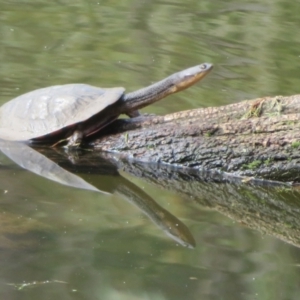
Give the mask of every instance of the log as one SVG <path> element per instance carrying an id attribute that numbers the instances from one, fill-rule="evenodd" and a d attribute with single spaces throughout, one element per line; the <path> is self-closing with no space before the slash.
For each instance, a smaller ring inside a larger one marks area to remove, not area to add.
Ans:
<path id="1" fill-rule="evenodd" d="M 222 171 L 238 176 L 261 178 L 271 180 L 299 182 L 300 176 L 299 168 L 300 164 L 300 124 L 299 120 L 300 112 L 300 95 L 287 96 L 264 97 L 219 107 L 211 107 L 179 112 L 162 116 L 146 116 L 130 119 L 118 119 L 107 128 L 100 137 L 89 143 L 97 150 L 120 153 L 124 157 L 134 161 L 163 163 L 183 167 L 188 167 L 206 170 Z"/>

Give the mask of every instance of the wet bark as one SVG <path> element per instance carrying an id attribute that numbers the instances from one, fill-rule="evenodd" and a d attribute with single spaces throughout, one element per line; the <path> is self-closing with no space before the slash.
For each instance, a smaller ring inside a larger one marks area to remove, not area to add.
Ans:
<path id="1" fill-rule="evenodd" d="M 300 177 L 299 167 L 300 163 L 300 124 L 299 120 L 300 112 L 300 95 L 285 97 L 281 96 L 260 98 L 220 107 L 212 107 L 180 112 L 163 116 L 151 116 L 132 119 L 119 119 L 109 126 L 104 135 L 91 143 L 96 149 L 111 152 L 119 152 L 125 158 L 146 162 L 157 162 L 208 170 L 218 170 L 241 176 L 259 177 L 268 179 L 284 181 L 299 181 Z"/>

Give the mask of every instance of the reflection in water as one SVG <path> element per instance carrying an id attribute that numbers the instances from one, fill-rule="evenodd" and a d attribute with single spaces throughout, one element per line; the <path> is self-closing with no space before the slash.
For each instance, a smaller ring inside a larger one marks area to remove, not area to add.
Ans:
<path id="1" fill-rule="evenodd" d="M 86 181 L 75 175 L 65 170 L 58 165 L 54 163 L 25 144 L 21 143 L 17 143 L 1 140 L 0 145 L 0 150 L 8 157 L 18 165 L 25 169 L 30 171 L 36 174 L 51 180 L 68 186 L 95 191 L 100 191 L 92 185 L 88 184 Z"/>
<path id="2" fill-rule="evenodd" d="M 56 151 L 52 149 L 41 149 L 44 154 L 40 153 L 23 143 L 18 143 L 1 140 L 0 149 L 3 153 L 21 167 L 36 174 L 65 185 L 81 189 L 85 189 L 102 193 L 107 194 L 114 192 L 118 192 L 122 197 L 137 207 L 162 230 L 169 236 L 181 245 L 192 248 L 195 248 L 195 240 L 187 227 L 177 218 L 169 212 L 160 206 L 148 195 L 135 185 L 118 174 L 116 167 L 104 161 L 106 164 L 101 166 L 100 161 L 95 165 L 89 164 L 84 167 L 90 172 L 99 172 L 100 169 L 104 175 L 108 173 L 115 174 L 111 181 L 112 183 L 111 187 L 101 185 L 101 179 L 92 185 L 87 182 L 83 179 L 61 167 L 57 163 L 60 163 L 70 167 L 78 172 L 82 173 L 83 169 L 79 166 L 80 158 L 79 153 L 76 153 L 76 158 L 72 157 L 72 162 Z M 42 155 L 48 153 L 52 160 Z M 53 160 L 56 159 L 57 164 Z M 86 164 L 89 161 L 85 160 Z"/>
<path id="3" fill-rule="evenodd" d="M 120 158 L 119 154 L 109 153 L 103 153 L 102 155 L 118 168 L 131 175 L 145 180 L 164 189 L 169 189 L 191 200 L 192 199 L 203 207 L 216 210 L 240 223 L 257 230 L 264 234 L 266 233 L 279 238 L 300 248 L 299 194 L 299 192 L 289 183 L 235 175 L 217 170 L 210 170 L 182 167 L 176 167 L 165 164 L 146 163 L 129 161 Z"/>

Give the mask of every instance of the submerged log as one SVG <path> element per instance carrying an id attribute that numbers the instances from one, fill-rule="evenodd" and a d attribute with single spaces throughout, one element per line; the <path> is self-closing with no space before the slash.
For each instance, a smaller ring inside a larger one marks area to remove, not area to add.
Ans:
<path id="1" fill-rule="evenodd" d="M 285 97 L 281 96 L 258 98 L 220 107 L 210 107 L 180 112 L 162 116 L 150 116 L 131 119 L 119 119 L 109 126 L 104 135 L 90 143 L 94 148 L 103 151 L 122 153 L 123 157 L 145 162 L 156 162 L 201 169 L 222 171 L 241 176 L 257 177 L 274 180 L 287 181 L 300 181 L 300 123 L 299 119 L 300 113 L 300 95 Z"/>

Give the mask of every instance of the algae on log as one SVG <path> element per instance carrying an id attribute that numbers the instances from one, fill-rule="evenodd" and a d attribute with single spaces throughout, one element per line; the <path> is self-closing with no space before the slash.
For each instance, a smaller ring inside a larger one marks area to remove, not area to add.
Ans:
<path id="1" fill-rule="evenodd" d="M 220 107 L 212 107 L 180 112 L 162 116 L 151 116 L 132 119 L 118 119 L 108 127 L 104 135 L 91 143 L 95 149 L 112 152 L 119 152 L 124 157 L 145 162 L 157 162 L 210 170 L 218 170 L 241 176 L 259 177 L 268 179 L 284 181 L 300 181 L 300 174 L 299 170 L 300 164 L 300 95 L 285 97 L 281 96 L 260 98 Z"/>

